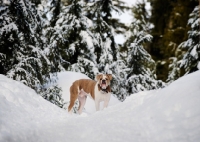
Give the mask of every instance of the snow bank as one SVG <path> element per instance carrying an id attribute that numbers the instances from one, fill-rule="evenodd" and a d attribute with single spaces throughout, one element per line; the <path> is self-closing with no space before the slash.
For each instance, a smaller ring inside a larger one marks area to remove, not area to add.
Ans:
<path id="1" fill-rule="evenodd" d="M 48 137 L 48 135 L 45 135 L 46 131 L 51 130 L 54 125 L 55 128 L 55 124 L 51 122 L 57 122 L 61 121 L 66 120 L 68 116 L 65 111 L 45 100 L 40 96 L 35 93 L 35 91 L 29 88 L 20 82 L 14 81 L 0 74 L 0 142 L 30 142 L 34 141 L 36 142 L 41 135 L 44 135 L 44 137 Z M 41 139 L 39 141 L 43 141 Z"/>
<path id="2" fill-rule="evenodd" d="M 0 141 L 5 142 L 36 142 L 56 142 L 54 141 L 62 142 L 66 141 L 75 142 L 79 141 L 84 142 L 119 142 L 123 141 L 128 142 L 142 142 L 140 141 L 149 142 L 198 142 L 200 138 L 200 80 L 200 71 L 190 74 L 179 79 L 167 87 L 159 90 L 142 92 L 135 94 L 125 100 L 125 102 L 111 106 L 106 109 L 84 117 L 77 115 L 70 116 L 63 110 L 51 104 L 40 97 L 34 91 L 20 83 L 17 82 L 0 75 Z"/>

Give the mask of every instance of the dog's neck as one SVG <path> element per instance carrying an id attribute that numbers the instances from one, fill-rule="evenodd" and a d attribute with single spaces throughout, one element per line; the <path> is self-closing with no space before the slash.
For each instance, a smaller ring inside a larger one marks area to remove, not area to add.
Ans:
<path id="1" fill-rule="evenodd" d="M 108 85 L 106 89 L 103 89 L 98 83 L 98 90 L 104 92 L 102 93 L 106 93 L 111 92 L 111 89 L 109 85 Z"/>

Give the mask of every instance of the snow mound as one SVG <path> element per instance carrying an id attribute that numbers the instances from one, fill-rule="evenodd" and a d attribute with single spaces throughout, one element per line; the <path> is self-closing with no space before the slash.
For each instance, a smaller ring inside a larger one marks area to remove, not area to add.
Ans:
<path id="1" fill-rule="evenodd" d="M 16 141 L 17 142 L 22 141 L 26 142 L 37 141 L 39 135 L 45 135 L 47 129 L 51 129 L 54 124 L 51 123 L 59 121 L 67 118 L 68 116 L 65 111 L 61 109 L 49 102 L 45 100 L 40 96 L 36 94 L 36 92 L 28 87 L 21 83 L 8 78 L 0 74 L 0 142 L 12 142 Z M 45 126 L 45 131 L 44 129 Z"/>
<path id="2" fill-rule="evenodd" d="M 104 110 L 96 112 L 90 115 L 84 114 L 80 116 L 78 115 L 68 115 L 65 111 L 46 101 L 39 96 L 31 89 L 20 83 L 7 78 L 4 76 L 0 75 L 0 141 L 5 142 L 45 142 L 56 142 L 54 141 L 63 142 L 67 141 L 74 142 L 80 141 L 83 142 L 114 142 L 118 141 L 133 142 L 131 141 L 139 142 L 143 141 L 148 142 L 198 142 L 200 138 L 200 79 L 200 71 L 190 74 L 179 79 L 164 89 L 142 92 L 135 94 L 129 97 L 122 103 L 111 106 Z"/>

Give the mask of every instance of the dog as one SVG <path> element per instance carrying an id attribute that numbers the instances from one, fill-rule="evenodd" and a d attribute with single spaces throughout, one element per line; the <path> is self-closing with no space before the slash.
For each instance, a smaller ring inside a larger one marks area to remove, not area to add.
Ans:
<path id="1" fill-rule="evenodd" d="M 100 107 L 100 102 L 104 101 L 104 105 L 103 108 L 106 108 L 108 105 L 110 99 L 111 93 L 110 81 L 112 80 L 112 75 L 110 74 L 100 74 L 96 76 L 96 81 L 88 79 L 82 79 L 74 81 L 70 88 L 70 103 L 68 107 L 68 112 L 72 113 L 72 108 L 74 105 L 76 100 L 78 99 L 79 102 L 78 113 L 81 114 L 85 104 L 87 96 L 89 96 L 93 99 L 95 103 L 96 111 L 99 111 Z"/>

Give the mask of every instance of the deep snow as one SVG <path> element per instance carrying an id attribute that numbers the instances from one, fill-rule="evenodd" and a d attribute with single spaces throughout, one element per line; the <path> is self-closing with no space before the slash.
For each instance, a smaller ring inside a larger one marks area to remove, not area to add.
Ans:
<path id="1" fill-rule="evenodd" d="M 88 114 L 85 111 L 85 115 L 70 115 L 64 110 L 48 102 L 38 95 L 31 89 L 20 83 L 12 80 L 0 74 L 0 142 L 56 142 L 62 142 L 66 141 L 75 142 L 81 141 L 82 142 L 119 142 L 123 141 L 128 142 L 170 142 L 198 142 L 200 138 L 200 71 L 199 71 L 183 77 L 174 82 L 164 89 L 142 92 L 130 96 L 122 103 L 117 103 L 110 106 L 105 110 Z M 70 77 L 74 78 L 78 75 L 71 73 Z M 68 79 L 66 75 L 66 80 Z"/>

